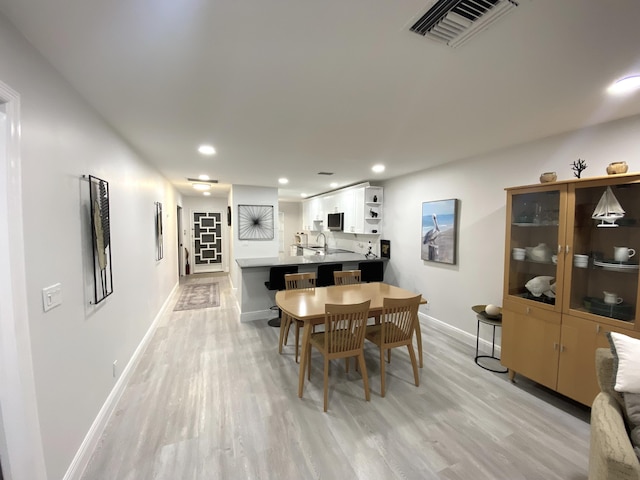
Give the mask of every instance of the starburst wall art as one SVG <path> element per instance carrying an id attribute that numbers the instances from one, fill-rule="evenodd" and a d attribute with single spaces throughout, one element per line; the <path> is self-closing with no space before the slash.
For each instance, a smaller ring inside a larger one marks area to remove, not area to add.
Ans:
<path id="1" fill-rule="evenodd" d="M 269 205 L 238 205 L 238 238 L 241 240 L 274 240 L 274 221 L 273 206 Z"/>

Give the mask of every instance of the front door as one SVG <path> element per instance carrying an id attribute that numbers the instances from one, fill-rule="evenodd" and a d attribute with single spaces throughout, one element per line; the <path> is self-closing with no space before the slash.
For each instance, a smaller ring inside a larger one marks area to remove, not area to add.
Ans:
<path id="1" fill-rule="evenodd" d="M 222 233 L 223 229 L 221 212 L 192 211 L 192 235 L 193 242 L 192 273 L 214 272 L 223 270 L 222 259 L 223 259 L 222 244 Z"/>

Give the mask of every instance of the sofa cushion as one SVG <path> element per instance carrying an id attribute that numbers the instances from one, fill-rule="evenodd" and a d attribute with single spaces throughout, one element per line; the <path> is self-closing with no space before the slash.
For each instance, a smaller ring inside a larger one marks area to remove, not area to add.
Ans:
<path id="1" fill-rule="evenodd" d="M 624 401 L 626 420 L 630 433 L 630 438 L 634 447 L 634 451 L 640 460 L 640 394 L 632 393 L 624 393 Z"/>
<path id="2" fill-rule="evenodd" d="M 612 348 L 611 349 L 614 356 L 614 360 L 615 384 L 614 389 L 618 392 L 640 394 L 640 340 L 615 332 L 611 332 L 607 334 Z"/>

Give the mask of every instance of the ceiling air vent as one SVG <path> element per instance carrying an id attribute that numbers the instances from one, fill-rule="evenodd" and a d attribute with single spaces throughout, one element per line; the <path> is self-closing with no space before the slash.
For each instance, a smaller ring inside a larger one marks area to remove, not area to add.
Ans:
<path id="1" fill-rule="evenodd" d="M 333 172 L 328 172 L 322 171 L 317 173 L 319 174 L 317 175 L 321 175 L 330 176 L 334 174 Z"/>
<path id="2" fill-rule="evenodd" d="M 519 4 L 512 0 L 439 0 L 409 29 L 413 32 L 446 44 L 451 47 L 455 48 L 463 44 L 481 31 L 487 28 L 494 22 L 514 9 Z"/>
<path id="3" fill-rule="evenodd" d="M 218 180 L 214 179 L 204 180 L 193 178 L 188 178 L 186 179 L 190 182 L 203 183 L 217 184 L 218 182 Z"/>

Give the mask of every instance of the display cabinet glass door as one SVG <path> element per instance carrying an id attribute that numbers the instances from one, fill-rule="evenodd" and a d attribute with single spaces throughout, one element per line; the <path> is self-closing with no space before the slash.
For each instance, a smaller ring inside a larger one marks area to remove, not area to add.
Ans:
<path id="1" fill-rule="evenodd" d="M 555 189 L 538 188 L 531 192 L 511 194 L 509 204 L 511 221 L 507 233 L 510 256 L 506 259 L 508 266 L 508 294 L 511 298 L 526 299 L 556 309 L 556 297 L 561 294 L 562 282 L 557 282 L 557 278 L 562 278 L 562 265 L 558 261 L 559 246 L 563 243 L 564 233 L 560 229 L 560 214 L 564 211 L 565 193 Z"/>
<path id="2" fill-rule="evenodd" d="M 640 184 L 613 184 L 608 186 L 603 184 L 584 187 L 572 186 L 573 194 L 569 196 L 574 204 L 574 218 L 569 218 L 570 240 L 572 255 L 568 255 L 567 262 L 571 267 L 568 273 L 568 282 L 569 288 L 564 301 L 566 312 L 578 315 L 587 313 L 586 319 L 592 315 L 625 322 L 634 322 L 636 317 L 636 304 L 638 296 L 638 284 L 639 268 L 636 250 L 640 250 L 640 228 L 638 215 L 640 211 Z M 605 213 L 594 220 L 593 216 L 604 210 Z"/>

